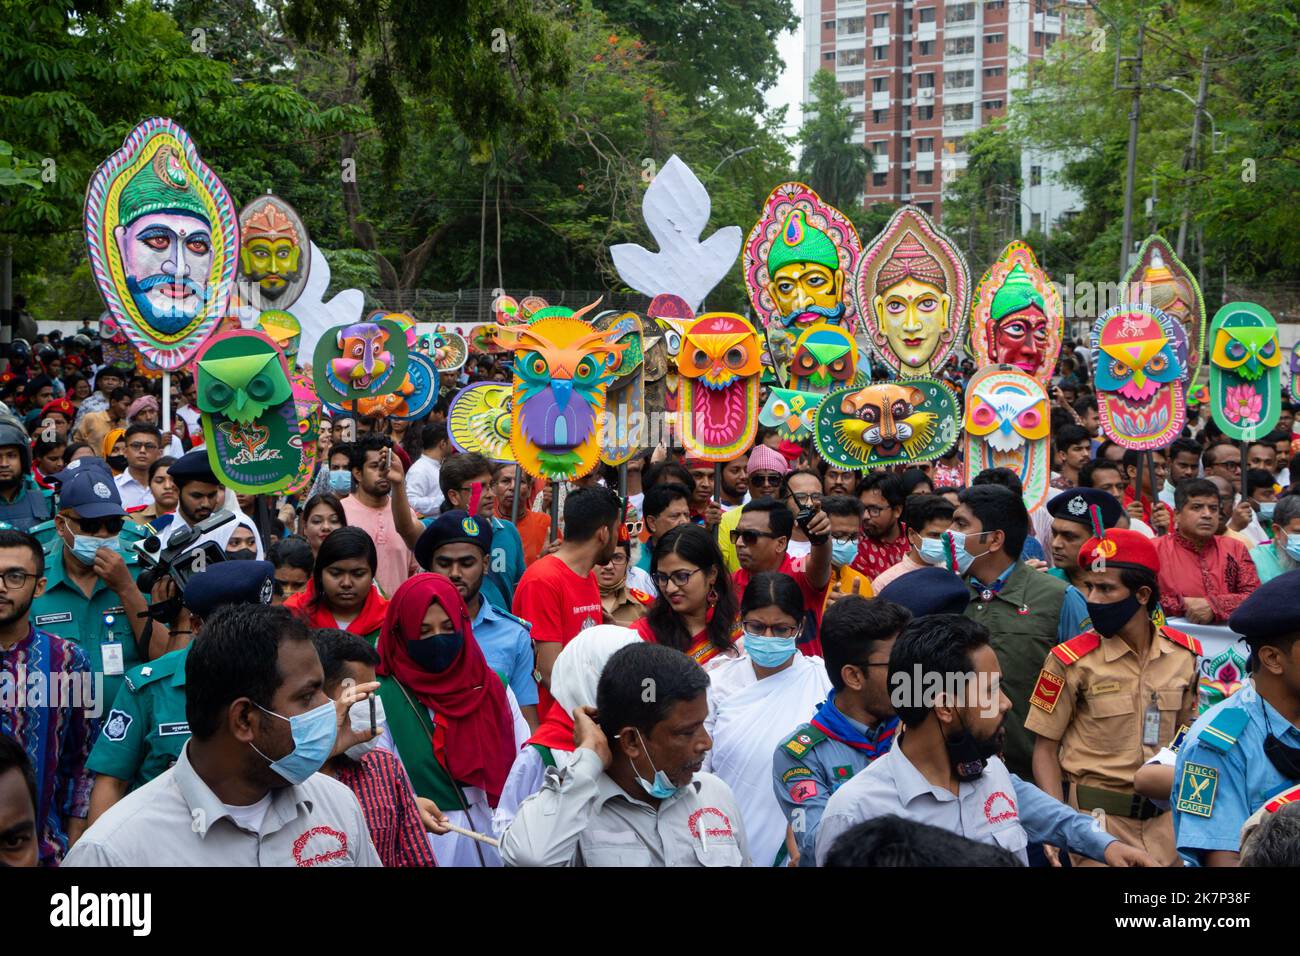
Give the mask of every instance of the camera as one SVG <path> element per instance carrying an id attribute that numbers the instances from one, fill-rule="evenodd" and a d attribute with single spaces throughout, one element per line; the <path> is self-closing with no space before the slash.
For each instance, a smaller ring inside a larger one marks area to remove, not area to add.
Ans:
<path id="1" fill-rule="evenodd" d="M 222 508 L 191 527 L 178 530 L 171 535 L 165 548 L 159 536 L 151 536 L 133 544 L 143 568 L 137 579 L 137 585 L 141 592 L 149 595 L 158 581 L 168 577 L 174 582 L 179 593 L 183 593 L 186 583 L 195 575 L 202 572 L 209 564 L 225 560 L 224 548 L 214 541 L 200 542 L 205 535 L 235 519 L 235 514 Z"/>

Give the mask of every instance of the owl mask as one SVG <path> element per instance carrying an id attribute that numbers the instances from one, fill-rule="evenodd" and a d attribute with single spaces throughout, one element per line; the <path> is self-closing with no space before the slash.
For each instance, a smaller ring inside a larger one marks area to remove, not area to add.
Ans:
<path id="1" fill-rule="evenodd" d="M 933 460 L 945 454 L 956 441 L 957 397 L 948 385 L 934 379 L 916 378 L 833 391 L 821 401 L 816 411 L 815 426 L 816 443 L 821 456 L 838 467 L 859 470 Z"/>
<path id="2" fill-rule="evenodd" d="M 774 387 L 769 390 L 769 396 L 758 416 L 759 424 L 777 429 L 782 438 L 794 442 L 802 441 L 812 435 L 817 407 L 824 395 Z"/>
<path id="3" fill-rule="evenodd" d="M 1107 311 L 1093 326 L 1091 343 L 1095 359 L 1095 378 L 1102 429 L 1106 436 L 1123 447 L 1145 450 L 1167 447 L 1181 432 L 1186 420 L 1185 386 L 1187 353 L 1185 329 L 1170 317 L 1145 305 L 1122 305 Z"/>
<path id="4" fill-rule="evenodd" d="M 1048 494 L 1050 455 L 1049 442 L 1050 416 L 1045 388 L 1038 380 L 1013 366 L 997 365 L 978 370 L 967 385 L 964 421 L 966 484 L 970 484 L 976 475 L 989 468 L 1007 467 L 1021 478 L 1025 507 L 1031 511 L 1042 504 Z"/>
<path id="5" fill-rule="evenodd" d="M 761 364 L 761 356 L 757 333 L 751 324 L 738 314 L 704 313 L 690 325 L 685 334 L 678 359 L 680 382 L 681 429 L 683 445 L 691 457 L 718 462 L 731 460 L 749 447 L 756 435 Z"/>
<path id="6" fill-rule="evenodd" d="M 1279 344 L 1276 322 L 1268 311 L 1253 303 L 1233 302 L 1222 306 L 1214 317 L 1210 331 L 1210 386 L 1212 416 L 1224 433 L 1235 440 L 1248 441 L 1266 434 L 1275 427 L 1280 414 L 1281 364 L 1282 352 Z"/>
<path id="7" fill-rule="evenodd" d="M 1154 234 L 1146 239 L 1139 250 L 1137 261 L 1124 277 L 1126 301 L 1143 303 L 1163 312 L 1182 326 L 1188 350 L 1188 381 L 1194 380 L 1200 367 L 1204 347 L 1206 310 L 1200 287 L 1192 273 L 1163 238 Z"/>
<path id="8" fill-rule="evenodd" d="M 789 384 L 792 389 L 823 394 L 833 389 L 842 388 L 854 384 L 857 377 L 858 353 L 857 345 L 851 333 L 842 327 L 826 325 L 817 325 L 804 331 L 796 341 L 789 369 Z"/>

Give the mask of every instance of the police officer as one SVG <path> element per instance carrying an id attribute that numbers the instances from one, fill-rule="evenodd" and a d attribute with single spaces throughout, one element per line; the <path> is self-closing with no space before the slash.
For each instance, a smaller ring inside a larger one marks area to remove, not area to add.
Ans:
<path id="1" fill-rule="evenodd" d="M 450 579 L 466 602 L 475 638 L 490 666 L 514 693 L 521 712 L 533 731 L 538 727 L 538 690 L 533 674 L 535 665 L 529 625 L 521 619 L 501 609 L 485 598 L 483 587 L 491 575 L 490 567 L 494 532 L 489 523 L 458 508 L 441 513 L 425 530 L 416 543 L 413 554 L 421 567 Z"/>
<path id="2" fill-rule="evenodd" d="M 50 502 L 44 491 L 27 478 L 32 474 L 31 463 L 30 438 L 19 422 L 6 416 L 0 418 L 0 521 L 20 531 L 30 531 L 36 526 L 48 520 L 50 515 Z"/>
<path id="3" fill-rule="evenodd" d="M 190 734 L 186 716 L 186 662 L 191 642 L 187 637 L 184 647 L 128 671 L 86 765 L 97 774 L 91 796 L 89 823 L 129 792 L 160 774 L 174 764 Z M 269 562 L 257 561 L 218 562 L 190 580 L 181 596 L 196 636 L 204 620 L 221 607 L 232 604 L 271 604 L 274 567 Z"/>
<path id="4" fill-rule="evenodd" d="M 1118 500 L 1108 492 L 1092 488 L 1070 488 L 1053 497 L 1045 506 L 1052 519 L 1051 547 L 1054 567 L 1044 570 L 1050 575 L 1071 584 L 1084 591 L 1083 572 L 1077 561 L 1078 552 L 1085 542 L 1096 534 L 1096 523 L 1099 519 L 1102 529 L 1116 528 L 1124 516 L 1124 511 Z"/>
<path id="5" fill-rule="evenodd" d="M 1192 726 L 1176 760 L 1173 793 L 1173 821 L 1177 850 L 1189 866 L 1230 866 L 1238 864 L 1242 827 L 1249 817 L 1275 795 L 1300 781 L 1300 727 L 1283 714 L 1300 715 L 1300 619 L 1295 612 L 1300 603 L 1300 569 L 1275 577 L 1252 593 L 1229 618 L 1228 625 L 1250 645 L 1251 680 L 1232 696 L 1208 709 Z"/>
<path id="6" fill-rule="evenodd" d="M 1102 811 L 1104 828 L 1130 845 L 1144 849 L 1162 866 L 1176 865 L 1172 821 L 1166 811 L 1134 790 L 1134 775 L 1185 724 L 1190 724 L 1197 712 L 1199 641 L 1164 624 L 1157 578 L 1160 560 L 1150 539 L 1132 530 L 1114 529 L 1086 541 L 1076 556 L 1086 587 L 1092 629 L 1049 651 L 1032 694 L 1025 728 L 1037 735 L 1033 758 L 1035 781 L 1048 793 L 1064 800 L 1062 780 L 1069 786 L 1069 804 L 1087 812 Z M 1081 858 L 1072 858 L 1073 865 L 1087 865 Z"/>
<path id="7" fill-rule="evenodd" d="M 126 671 L 166 647 L 167 631 L 164 625 L 146 622 L 147 602 L 135 583 L 140 571 L 135 553 L 122 551 L 118 537 L 127 518 L 109 468 L 99 459 L 82 459 L 77 466 L 50 477 L 61 483 L 59 509 L 54 522 L 55 540 L 46 548 L 47 589 L 32 605 L 32 624 L 82 646 L 94 674 L 103 674 L 103 701 L 114 700 Z"/>

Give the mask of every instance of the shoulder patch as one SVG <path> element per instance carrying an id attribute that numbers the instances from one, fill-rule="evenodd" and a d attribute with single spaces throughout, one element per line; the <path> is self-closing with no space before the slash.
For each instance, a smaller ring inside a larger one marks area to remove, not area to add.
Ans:
<path id="1" fill-rule="evenodd" d="M 828 737 L 825 733 L 810 725 L 803 725 L 781 745 L 782 749 L 798 759 Z"/>
<path id="2" fill-rule="evenodd" d="M 1203 648 L 1201 642 L 1194 637 L 1177 630 L 1166 625 L 1161 628 L 1161 632 L 1165 638 L 1199 656 L 1203 655 Z"/>
<path id="3" fill-rule="evenodd" d="M 789 784 L 792 780 L 802 777 L 813 777 L 812 769 L 802 766 L 794 766 L 782 773 L 781 780 L 782 784 Z"/>
<path id="4" fill-rule="evenodd" d="M 1089 631 L 1079 635 L 1053 648 L 1051 653 L 1067 666 L 1071 665 L 1100 646 L 1101 638 L 1096 632 Z"/>
<path id="5" fill-rule="evenodd" d="M 1245 709 L 1237 707 L 1223 707 L 1198 734 L 1198 741 L 1224 754 L 1236 743 L 1238 737 L 1249 721 L 1249 714 Z"/>
<path id="6" fill-rule="evenodd" d="M 493 610 L 500 616 L 508 620 L 518 624 L 527 631 L 531 631 L 532 626 L 530 622 L 518 617 L 511 613 L 500 609 L 494 606 Z"/>
<path id="7" fill-rule="evenodd" d="M 636 588 L 628 587 L 628 592 L 631 597 L 640 604 L 647 607 L 651 605 L 654 601 L 653 597 L 647 593 Z"/>
<path id="8" fill-rule="evenodd" d="M 1276 795 L 1264 804 L 1264 809 L 1268 812 L 1273 813 L 1280 809 L 1281 807 L 1290 803 L 1300 802 L 1300 785 L 1295 785 Z"/>
<path id="9" fill-rule="evenodd" d="M 1188 762 L 1184 766 L 1183 773 L 1179 783 L 1176 805 L 1177 810 L 1203 817 L 1211 817 L 1217 788 L 1218 772 L 1216 768 Z"/>
<path id="10" fill-rule="evenodd" d="M 1049 714 L 1053 712 L 1065 683 L 1063 678 L 1043 669 L 1033 690 L 1030 697 L 1030 703 Z"/>
<path id="11" fill-rule="evenodd" d="M 119 741 L 124 739 L 134 719 L 131 715 L 121 710 L 113 709 L 110 713 L 104 725 L 102 733 L 105 738 L 111 741 Z"/>

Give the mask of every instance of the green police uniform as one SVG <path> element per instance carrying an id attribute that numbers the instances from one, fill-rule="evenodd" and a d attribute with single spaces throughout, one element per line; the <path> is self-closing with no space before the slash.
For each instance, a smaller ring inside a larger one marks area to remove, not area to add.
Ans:
<path id="1" fill-rule="evenodd" d="M 95 743 L 87 763 L 88 770 L 129 782 L 133 789 L 155 778 L 175 763 L 190 733 L 186 715 L 185 681 L 188 646 L 134 668 L 125 675 L 123 685 L 105 719 L 102 732 Z"/>
<path id="2" fill-rule="evenodd" d="M 33 625 L 79 645 L 85 653 L 93 673 L 104 675 L 102 701 L 106 704 L 115 701 L 122 686 L 124 673 L 142 662 L 120 596 L 100 579 L 96 579 L 92 593 L 88 598 L 81 588 L 67 578 L 64 567 L 66 551 L 59 541 L 45 553 L 47 586 L 44 594 L 34 600 L 30 613 Z M 121 647 L 122 670 L 115 675 L 105 674 L 104 648 L 111 641 Z M 134 581 L 141 571 L 135 552 L 125 552 L 124 559 Z"/>

